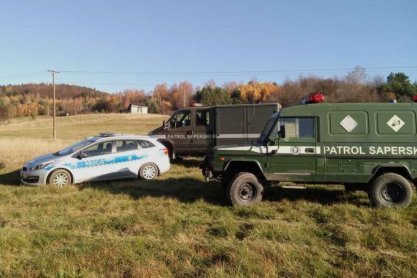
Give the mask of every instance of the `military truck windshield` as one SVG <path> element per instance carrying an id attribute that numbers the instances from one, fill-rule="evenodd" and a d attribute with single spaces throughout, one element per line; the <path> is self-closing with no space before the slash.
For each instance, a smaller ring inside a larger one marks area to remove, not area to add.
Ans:
<path id="1" fill-rule="evenodd" d="M 264 145 L 267 143 L 267 139 L 269 138 L 273 128 L 276 126 L 276 123 L 279 117 L 279 113 L 275 113 L 269 120 L 266 125 L 259 138 L 257 141 L 257 144 L 260 145 Z"/>

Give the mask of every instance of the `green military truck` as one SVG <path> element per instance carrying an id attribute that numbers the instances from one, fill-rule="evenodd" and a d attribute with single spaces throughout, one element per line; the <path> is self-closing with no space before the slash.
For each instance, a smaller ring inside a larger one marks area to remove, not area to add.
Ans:
<path id="1" fill-rule="evenodd" d="M 256 141 L 262 131 L 265 124 L 273 113 L 280 109 L 280 105 L 276 103 L 268 103 L 266 104 L 225 105 L 206 107 L 190 107 L 177 110 L 170 118 L 159 127 L 149 132 L 149 136 L 157 139 L 168 148 L 171 160 L 183 155 L 204 155 L 210 153 L 213 147 L 221 145 L 240 144 L 249 144 L 253 141 Z"/>
<path id="2" fill-rule="evenodd" d="M 256 144 L 245 146 L 217 147 L 210 155 L 206 156 L 201 166 L 203 173 L 207 179 L 219 179 L 225 187 L 229 201 L 234 205 L 250 205 L 261 201 L 263 186 L 278 182 L 290 182 L 308 184 L 343 184 L 348 188 L 354 188 L 366 190 L 372 205 L 379 207 L 405 207 L 410 204 L 417 178 L 417 103 L 392 104 L 388 103 L 355 103 L 333 104 L 320 103 L 324 97 L 316 93 L 307 98 L 306 104 L 285 108 L 275 114 L 270 118 Z"/>

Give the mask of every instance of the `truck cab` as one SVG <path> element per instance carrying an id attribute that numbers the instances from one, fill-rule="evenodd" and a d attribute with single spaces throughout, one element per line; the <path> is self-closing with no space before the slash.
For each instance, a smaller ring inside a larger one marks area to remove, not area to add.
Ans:
<path id="1" fill-rule="evenodd" d="M 168 120 L 163 122 L 162 126 L 150 132 L 148 135 L 157 139 L 168 148 L 172 160 L 182 155 L 200 155 L 210 153 L 213 148 L 218 145 L 241 144 L 246 144 L 252 141 L 256 141 L 263 127 L 273 113 L 279 110 L 279 106 L 275 103 L 270 103 L 266 104 L 225 105 L 208 107 L 190 107 L 177 110 Z"/>
<path id="2" fill-rule="evenodd" d="M 204 154 L 208 152 L 214 144 L 214 128 L 213 117 L 214 117 L 212 109 L 205 107 L 191 107 L 177 110 L 168 120 L 163 122 L 162 126 L 150 132 L 148 135 L 155 138 L 168 147 L 172 159 L 181 154 L 187 154 L 191 153 L 198 154 Z"/>
<path id="3" fill-rule="evenodd" d="M 369 198 L 373 206 L 408 206 L 411 201 L 414 183 L 417 177 L 417 104 L 411 103 L 396 104 L 376 103 L 354 103 L 332 104 L 319 101 L 307 101 L 300 105 L 282 109 L 270 118 L 256 143 L 250 146 L 218 147 L 210 155 L 206 157 L 202 166 L 203 172 L 207 179 L 215 178 L 221 181 L 226 189 L 229 200 L 233 205 L 250 205 L 262 200 L 263 187 L 271 183 L 281 182 L 333 184 L 343 184 L 348 188 L 362 189 L 368 192 Z M 323 99 L 315 95 L 310 95 L 306 100 Z"/>

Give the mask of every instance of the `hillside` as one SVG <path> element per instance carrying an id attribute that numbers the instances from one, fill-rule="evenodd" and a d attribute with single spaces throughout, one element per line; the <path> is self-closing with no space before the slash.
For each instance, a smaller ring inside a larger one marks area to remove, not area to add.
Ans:
<path id="1" fill-rule="evenodd" d="M 417 271 L 417 203 L 415 198 L 408 209 L 372 209 L 364 192 L 345 192 L 342 186 L 327 187 L 315 185 L 306 190 L 286 189 L 276 186 L 266 189 L 263 202 L 257 206 L 234 208 L 228 206 L 219 182 L 205 183 L 198 167 L 200 158 L 188 158 L 154 181 L 137 180 L 81 184 L 59 189 L 50 186 L 34 187 L 19 185 L 19 169 L 23 162 L 41 154 L 55 151 L 77 140 L 104 130 L 113 130 L 119 132 L 146 134 L 151 129 L 161 124 L 164 116 L 146 116 L 113 114 L 72 116 L 58 119 L 58 141 L 49 140 L 51 119 L 18 121 L 1 127 L 0 142 L 0 277 L 11 277 L 204 277 L 413 277 Z"/>
<path id="2" fill-rule="evenodd" d="M 0 86 L 0 96 L 8 96 L 25 95 L 29 97 L 32 96 L 40 98 L 53 98 L 53 88 L 52 84 L 40 83 L 38 84 L 32 84 L 10 85 L 6 85 Z M 80 97 L 96 97 L 105 96 L 108 94 L 105 92 L 99 91 L 95 89 L 81 86 L 65 84 L 56 84 L 56 91 L 59 92 L 59 96 L 57 93 L 57 98 L 62 99 L 68 99 Z"/>

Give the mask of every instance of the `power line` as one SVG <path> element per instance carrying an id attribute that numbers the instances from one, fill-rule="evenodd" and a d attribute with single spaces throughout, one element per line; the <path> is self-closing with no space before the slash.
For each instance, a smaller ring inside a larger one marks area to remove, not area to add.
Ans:
<path id="1" fill-rule="evenodd" d="M 354 69 L 350 67 L 348 68 L 315 68 L 291 69 L 283 70 L 285 69 L 267 70 L 247 70 L 225 71 L 104 71 L 82 70 L 60 70 L 60 72 L 80 74 L 103 74 L 126 75 L 170 75 L 187 74 L 189 75 L 196 74 L 233 75 L 269 74 L 282 73 L 301 73 L 305 72 L 308 73 L 312 72 L 329 73 L 337 73 L 349 71 Z M 362 67 L 368 71 L 404 69 L 413 70 L 417 70 L 417 66 L 382 66 L 378 67 Z"/>

